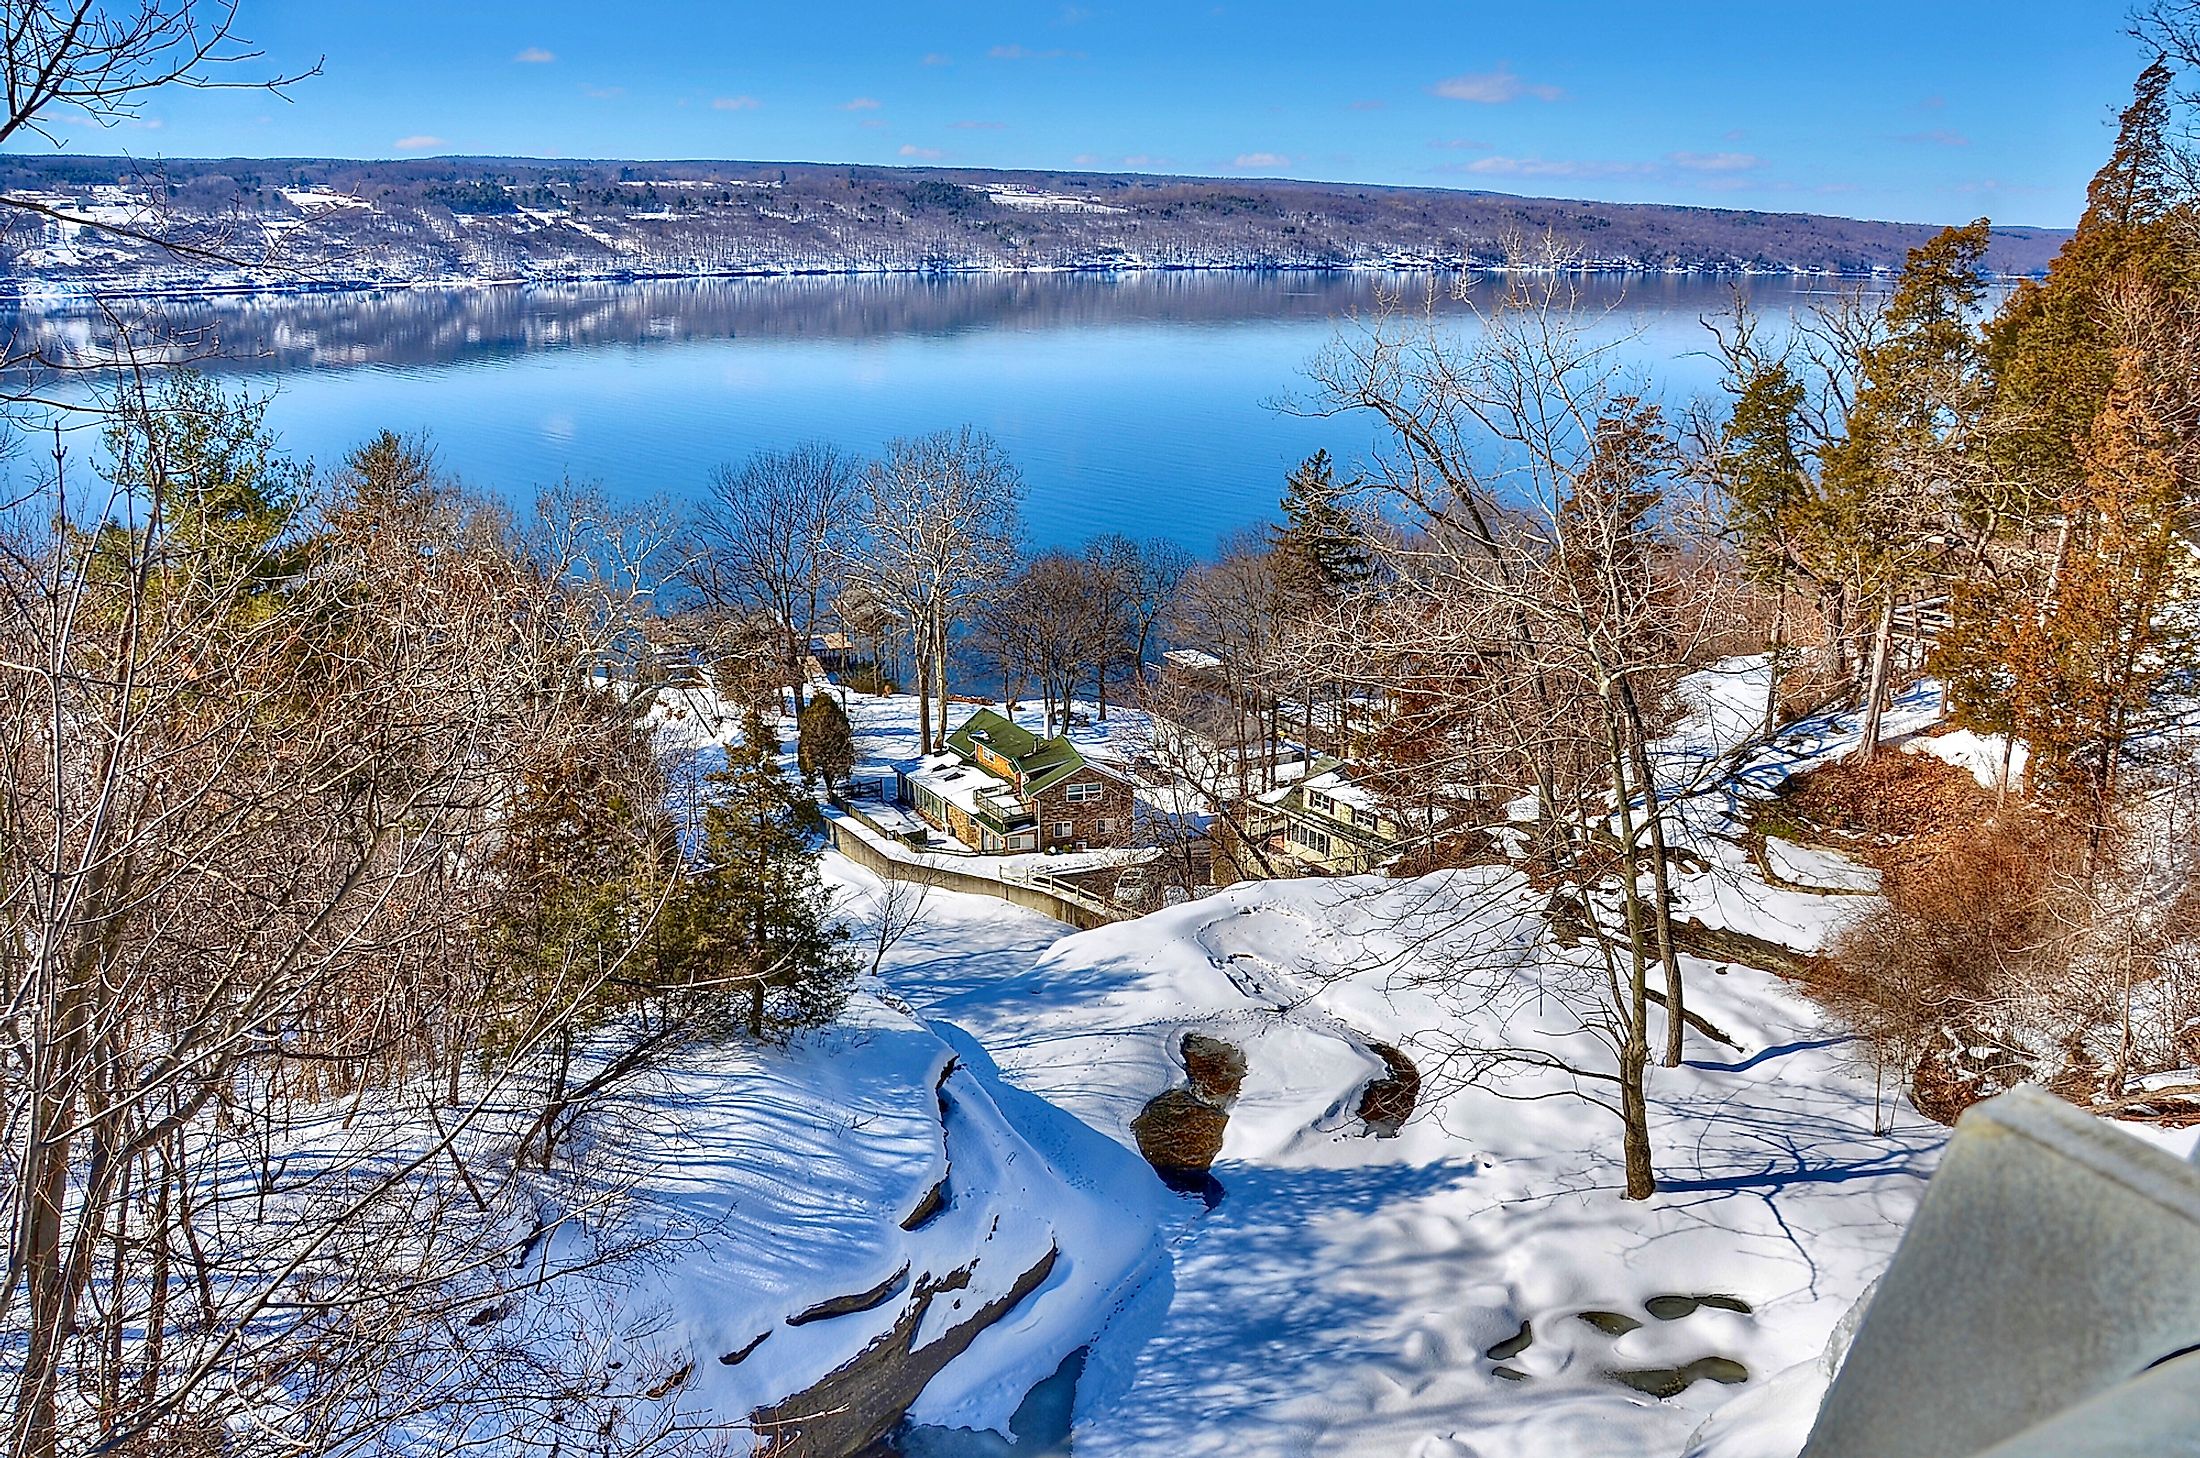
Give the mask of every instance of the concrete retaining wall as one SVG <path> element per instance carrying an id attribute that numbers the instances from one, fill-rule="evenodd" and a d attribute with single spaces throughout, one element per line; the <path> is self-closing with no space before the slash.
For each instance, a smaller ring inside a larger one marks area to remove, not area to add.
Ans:
<path id="1" fill-rule="evenodd" d="M 1040 887 L 964 871 L 930 861 L 916 862 L 893 856 L 847 819 L 829 814 L 827 822 L 834 849 L 883 879 L 921 882 L 948 890 L 993 897 L 1037 912 L 1082 930 L 1105 925 L 1122 918 L 1096 899 L 1063 895 Z"/>

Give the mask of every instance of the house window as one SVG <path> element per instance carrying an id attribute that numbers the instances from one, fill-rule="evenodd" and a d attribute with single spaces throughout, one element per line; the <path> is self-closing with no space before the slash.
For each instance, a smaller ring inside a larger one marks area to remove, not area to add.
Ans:
<path id="1" fill-rule="evenodd" d="M 1052 838 L 1058 840 L 1069 839 L 1074 833 L 1074 825 L 1070 822 L 1059 822 L 1054 825 Z"/>
<path id="2" fill-rule="evenodd" d="M 1317 812 L 1330 813 L 1336 808 L 1333 798 L 1321 792 L 1310 790 L 1306 791 L 1306 800 L 1309 808 Z"/>
<path id="3" fill-rule="evenodd" d="M 1103 787 L 1097 782 L 1079 782 L 1066 786 L 1065 799 L 1071 803 L 1086 803 L 1099 801 L 1104 795 Z"/>
<path id="4" fill-rule="evenodd" d="M 1104 835 L 1112 832 L 1114 828 L 1114 823 L 1111 819 L 1103 818 L 1096 821 L 1096 833 Z"/>
<path id="5" fill-rule="evenodd" d="M 1031 850 L 1035 845 L 1035 837 L 1033 832 L 1018 832 L 1009 838 L 1009 848 L 1013 851 Z"/>
<path id="6" fill-rule="evenodd" d="M 1330 836 L 1322 832 L 1293 822 L 1287 831 L 1292 842 L 1320 856 L 1327 857 L 1331 850 Z"/>

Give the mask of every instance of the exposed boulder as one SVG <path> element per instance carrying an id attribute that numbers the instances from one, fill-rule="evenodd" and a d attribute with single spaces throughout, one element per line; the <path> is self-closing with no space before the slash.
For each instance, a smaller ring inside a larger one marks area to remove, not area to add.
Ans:
<path id="1" fill-rule="evenodd" d="M 1174 1088 L 1154 1097 L 1130 1125 L 1142 1155 L 1173 1188 L 1199 1187 L 1223 1143 L 1228 1119 L 1227 1111 L 1205 1101 L 1190 1088 Z"/>
<path id="2" fill-rule="evenodd" d="M 1366 1046 L 1384 1061 L 1388 1069 L 1386 1076 L 1370 1080 L 1362 1091 L 1357 1111 L 1360 1118 L 1377 1137 L 1396 1137 L 1414 1111 L 1420 1089 L 1420 1076 L 1416 1067 L 1402 1051 L 1388 1044 L 1370 1040 Z"/>
<path id="3" fill-rule="evenodd" d="M 1186 1033 L 1178 1046 L 1188 1083 L 1154 1096 L 1130 1125 L 1141 1153 L 1171 1189 L 1205 1195 L 1211 1205 L 1219 1194 L 1208 1171 L 1223 1144 L 1230 1108 L 1240 1092 L 1249 1067 L 1244 1052 L 1226 1041 L 1197 1033 Z"/>
<path id="4" fill-rule="evenodd" d="M 1223 1040 L 1197 1033 L 1186 1033 L 1181 1041 L 1180 1049 L 1191 1091 L 1207 1103 L 1225 1110 L 1235 1103 L 1248 1070 L 1247 1060 L 1242 1050 Z"/>

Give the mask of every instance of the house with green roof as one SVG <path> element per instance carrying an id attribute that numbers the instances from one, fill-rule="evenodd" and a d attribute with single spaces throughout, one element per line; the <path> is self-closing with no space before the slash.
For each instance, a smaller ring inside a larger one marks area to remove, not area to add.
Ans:
<path id="1" fill-rule="evenodd" d="M 901 800 L 923 819 L 975 851 L 994 853 L 1083 850 L 1120 847 L 1130 844 L 1134 809 L 1133 788 L 1118 770 L 1088 759 L 1065 735 L 1043 740 L 992 709 L 979 709 L 946 739 L 944 748 L 898 776 Z"/>

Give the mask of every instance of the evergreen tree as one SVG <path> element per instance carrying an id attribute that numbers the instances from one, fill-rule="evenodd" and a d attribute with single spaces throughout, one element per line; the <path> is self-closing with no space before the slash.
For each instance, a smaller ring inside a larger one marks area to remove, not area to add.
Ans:
<path id="1" fill-rule="evenodd" d="M 2106 822 L 2132 715 L 2143 706 L 2160 674 L 2186 656 L 2167 609 L 2182 587 L 2172 568 L 2175 537 L 2191 530 L 2196 426 L 2190 320 L 2200 296 L 2200 256 L 2191 245 L 2195 201 L 2180 181 L 2172 124 L 2173 74 L 2159 61 L 2141 73 L 2110 158 L 2095 177 L 2079 228 L 2041 281 L 2018 288 L 1987 331 L 1993 394 L 1992 468 L 1979 476 L 1997 495 L 1974 517 L 1988 545 L 1951 599 L 1951 625 L 1934 656 L 1958 724 L 2008 734 L 2029 745 L 2032 789 L 2087 815 L 2096 831 Z"/>
<path id="2" fill-rule="evenodd" d="M 1982 218 L 1963 228 L 1948 228 L 1911 253 L 1884 310 L 1884 337 L 1864 351 L 1842 435 L 1823 452 L 1821 521 L 1855 604 L 1873 617 L 1864 699 L 1864 723 L 1857 758 L 1867 760 L 1874 754 L 1890 679 L 1893 614 L 1900 600 L 1917 594 L 1946 571 L 1948 548 L 1975 462 L 1976 444 L 1988 399 L 1980 337 L 1972 321 L 1985 291 L 1981 270 L 1991 226 Z"/>
<path id="3" fill-rule="evenodd" d="M 1987 526 L 1998 532 L 2017 531 L 2057 511 L 2083 475 L 2078 453 L 2115 380 L 2115 348 L 2106 321 L 2106 295 L 2130 277 L 2173 295 L 2200 287 L 2200 263 L 2189 244 L 2191 201 L 2178 186 L 2170 116 L 2174 75 L 2159 60 L 2140 74 L 2110 158 L 2089 186 L 2087 207 L 2072 238 L 2053 260 L 2044 281 L 2025 280 L 2007 300 L 1986 332 L 1995 395 L 1994 470 L 1988 479 L 2001 484 L 2006 500 Z"/>
<path id="4" fill-rule="evenodd" d="M 216 382 L 193 371 L 179 369 L 148 387 L 127 388 L 114 401 L 103 436 L 108 479 L 135 503 L 142 524 L 133 528 L 114 521 L 100 527 L 102 552 L 115 571 L 127 573 L 132 556 L 151 547 L 155 575 L 178 590 L 230 599 L 241 622 L 271 611 L 283 579 L 294 564 L 294 535 L 309 478 L 305 470 L 278 454 L 274 434 L 265 427 L 266 397 L 226 394 Z"/>
<path id="5" fill-rule="evenodd" d="M 753 708 L 745 717 L 742 743 L 728 752 L 726 768 L 708 777 L 711 799 L 705 813 L 703 845 L 679 914 L 695 958 L 691 979 L 707 987 L 729 989 L 746 1000 L 746 1027 L 753 1038 L 779 1037 L 832 1020 L 844 1003 L 856 970 L 846 927 L 831 921 L 814 842 L 821 820 L 815 803 L 789 783 L 778 764 L 778 743 Z"/>
<path id="6" fill-rule="evenodd" d="M 820 691 L 813 693 L 798 718 L 798 765 L 805 781 L 822 780 L 829 794 L 846 781 L 854 765 L 854 741 L 851 726 L 837 698 L 831 693 Z"/>
<path id="7" fill-rule="evenodd" d="M 1366 582 L 1374 573 L 1373 560 L 1360 523 L 1344 505 L 1351 484 L 1338 482 L 1327 450 L 1319 450 L 1290 473 L 1281 503 L 1286 525 L 1271 531 L 1271 542 L 1285 560 L 1287 576 L 1322 599 L 1330 599 Z"/>
<path id="8" fill-rule="evenodd" d="M 1805 388 L 1783 362 L 1761 362 L 1731 385 L 1735 403 L 1720 436 L 1718 474 L 1727 496 L 1729 526 L 1738 540 L 1744 571 L 1752 582 L 1774 593 L 1775 617 L 1769 644 L 1771 665 L 1761 727 L 1768 735 L 1775 728 L 1788 652 L 1785 639 L 1787 596 L 1798 575 L 1817 580 L 1809 565 L 1817 559 L 1816 483 L 1806 467 L 1801 437 Z"/>

